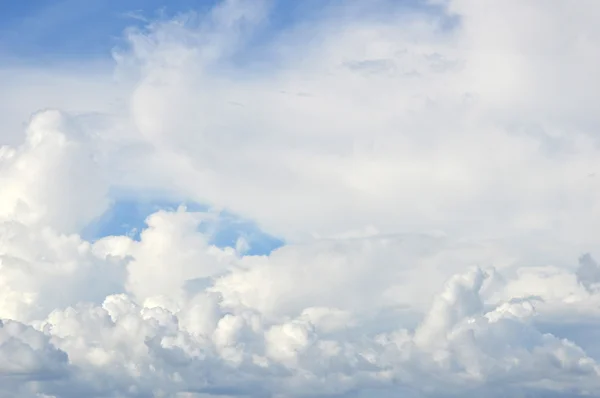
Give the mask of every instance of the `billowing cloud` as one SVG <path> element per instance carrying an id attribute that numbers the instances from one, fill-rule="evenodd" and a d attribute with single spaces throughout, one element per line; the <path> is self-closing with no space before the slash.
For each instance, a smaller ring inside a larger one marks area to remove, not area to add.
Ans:
<path id="1" fill-rule="evenodd" d="M 0 218 L 21 222 L 29 225 L 34 224 L 48 226 L 62 232 L 76 232 L 103 212 L 108 203 L 107 191 L 108 187 L 98 169 L 92 142 L 64 115 L 56 111 L 46 111 L 35 114 L 29 124 L 25 143 L 17 149 L 4 146 L 0 155 L 1 206 Z"/>
<path id="2" fill-rule="evenodd" d="M 125 32 L 125 45 L 114 51 L 114 85 L 98 89 L 97 82 L 111 80 L 96 69 L 74 75 L 46 106 L 17 94 L 32 89 L 22 76 L 8 84 L 20 110 L 29 103 L 31 115 L 19 144 L 10 119 L 0 156 L 0 397 L 393 397 L 597 396 L 600 388 L 600 290 L 600 269 L 594 255 L 600 244 L 597 126 L 595 72 L 600 66 L 597 19 L 600 3 L 584 1 L 572 8 L 558 2 L 505 1 L 489 4 L 452 0 L 409 7 L 391 2 L 350 2 L 342 9 L 326 7 L 302 23 L 271 31 L 270 3 L 225 0 L 206 13 L 188 13 Z M 87 240 L 82 233 L 124 194 L 129 200 L 152 195 L 207 205 L 208 210 L 159 210 L 150 215 L 140 233 Z M 265 255 L 250 254 L 243 237 L 226 248 L 214 243 L 221 210 L 247 218 L 286 243 Z M 78 91 L 72 81 L 86 82 Z"/>

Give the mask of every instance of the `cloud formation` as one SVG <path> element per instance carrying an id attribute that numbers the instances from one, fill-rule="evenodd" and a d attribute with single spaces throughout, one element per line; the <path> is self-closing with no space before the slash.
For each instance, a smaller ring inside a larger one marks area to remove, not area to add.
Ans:
<path id="1" fill-rule="evenodd" d="M 73 86 L 55 111 L 24 99 L 32 114 L 19 144 L 8 130 L 0 154 L 0 397 L 374 397 L 597 396 L 600 386 L 600 347 L 595 336 L 600 330 L 600 269 L 593 255 L 598 245 L 600 189 L 594 174 L 598 168 L 596 71 L 600 65 L 598 18 L 600 3 L 583 1 L 577 8 L 554 2 L 503 1 L 490 4 L 451 0 L 407 8 L 392 2 L 349 2 L 343 10 L 324 7 L 318 16 L 265 36 L 270 20 L 270 3 L 225 0 L 206 14 L 188 13 L 125 32 L 125 45 L 115 51 L 112 89 L 77 91 L 81 108 L 72 108 Z M 207 204 L 211 210 L 161 210 L 149 216 L 138 238 L 125 235 L 86 240 L 81 233 L 122 194 L 137 197 L 156 195 Z M 212 225 L 222 209 L 245 217 L 287 243 L 266 255 L 249 255 L 246 240 L 224 247 L 215 246 Z M 96 71 L 76 75 L 93 88 Z M 10 90 L 28 92 L 23 79 Z"/>

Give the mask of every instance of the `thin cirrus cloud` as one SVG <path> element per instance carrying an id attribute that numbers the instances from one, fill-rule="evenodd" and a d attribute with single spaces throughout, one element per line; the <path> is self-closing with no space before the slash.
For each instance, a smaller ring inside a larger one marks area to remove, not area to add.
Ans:
<path id="1" fill-rule="evenodd" d="M 593 254 L 598 248 L 598 168 L 596 71 L 600 65 L 599 2 L 583 1 L 573 8 L 559 2 L 477 2 L 454 0 L 399 5 L 389 1 L 332 3 L 283 25 L 274 3 L 226 0 L 209 9 L 160 18 L 126 30 L 123 42 L 112 51 L 112 64 L 59 62 L 45 68 L 23 64 L 2 68 L 0 75 L 8 96 L 2 96 L 0 180 L 0 396 L 39 397 L 302 397 L 597 396 L 600 385 L 600 347 L 594 337 L 600 330 L 600 268 Z M 202 205 L 140 210 L 145 203 L 194 203 Z M 276 244 L 259 246 L 275 235 Z"/>

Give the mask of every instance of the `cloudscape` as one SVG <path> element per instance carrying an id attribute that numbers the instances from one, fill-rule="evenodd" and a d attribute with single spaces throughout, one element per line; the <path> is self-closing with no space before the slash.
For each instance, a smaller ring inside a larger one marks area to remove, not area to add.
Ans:
<path id="1" fill-rule="evenodd" d="M 600 1 L 551 0 L 343 0 L 99 1 L 49 0 L 0 4 L 0 397 L 41 398 L 119 397 L 234 398 L 600 397 Z"/>

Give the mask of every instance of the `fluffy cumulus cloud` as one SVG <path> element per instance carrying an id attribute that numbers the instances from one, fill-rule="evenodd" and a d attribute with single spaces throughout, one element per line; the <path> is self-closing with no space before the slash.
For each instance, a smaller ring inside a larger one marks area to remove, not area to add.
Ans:
<path id="1" fill-rule="evenodd" d="M 600 396 L 600 265 L 594 255 L 600 248 L 600 160 L 597 73 L 600 63 L 599 2 L 581 0 L 576 7 L 559 1 L 438 1 L 414 3 L 349 1 L 342 8 L 325 5 L 304 20 L 282 28 L 274 23 L 270 1 L 223 0 L 211 10 L 158 20 L 125 32 L 125 41 L 112 53 L 112 70 L 1 70 L 9 94 L 2 99 L 0 166 L 0 397 L 274 397 L 517 397 Z M 163 209 L 150 215 L 139 235 L 107 236 L 88 241 L 82 232 L 102 216 L 121 195 L 135 198 L 157 196 L 204 204 L 211 210 Z M 213 243 L 221 209 L 249 220 L 286 243 L 268 254 L 250 254 L 243 238 L 227 247 Z M 41 80 L 48 81 L 43 94 L 27 99 Z M 17 136 L 15 117 L 28 124 Z"/>

